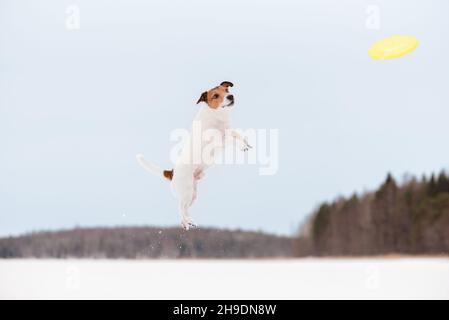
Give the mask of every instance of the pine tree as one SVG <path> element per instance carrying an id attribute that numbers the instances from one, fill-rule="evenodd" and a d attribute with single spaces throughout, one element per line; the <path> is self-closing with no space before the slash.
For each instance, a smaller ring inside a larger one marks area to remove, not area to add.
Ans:
<path id="1" fill-rule="evenodd" d="M 430 197 L 434 197 L 437 193 L 437 185 L 436 181 L 435 176 L 436 175 L 432 174 L 430 179 L 427 185 L 427 193 Z"/>
<path id="2" fill-rule="evenodd" d="M 444 193 L 449 192 L 449 180 L 444 171 L 443 170 L 440 174 L 436 183 L 436 193 Z"/>

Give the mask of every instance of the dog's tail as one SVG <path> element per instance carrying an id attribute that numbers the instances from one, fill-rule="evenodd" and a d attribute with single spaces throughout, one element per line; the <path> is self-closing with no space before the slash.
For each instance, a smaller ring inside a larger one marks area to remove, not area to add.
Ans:
<path id="1" fill-rule="evenodd" d="M 165 170 L 153 164 L 147 162 L 142 154 L 137 154 L 136 157 L 139 164 L 147 171 L 153 174 L 160 176 L 162 176 L 169 180 L 172 180 L 173 176 L 173 170 Z"/>

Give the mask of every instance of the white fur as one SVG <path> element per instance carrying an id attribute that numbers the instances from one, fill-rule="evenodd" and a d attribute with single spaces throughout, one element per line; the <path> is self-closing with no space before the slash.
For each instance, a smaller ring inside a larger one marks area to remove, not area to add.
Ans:
<path id="1" fill-rule="evenodd" d="M 159 176 L 163 176 L 163 169 L 153 164 L 147 162 L 142 154 L 137 154 L 136 157 L 139 164 L 147 171 L 151 173 Z"/>
<path id="2" fill-rule="evenodd" d="M 180 156 L 174 168 L 174 173 L 172 181 L 172 188 L 179 201 L 179 212 L 181 216 L 181 223 L 184 229 L 188 230 L 192 227 L 196 227 L 188 212 L 197 197 L 197 188 L 198 180 L 204 177 L 205 171 L 211 164 L 203 161 L 202 157 L 196 161 L 192 161 L 193 157 L 192 152 L 192 145 L 196 145 L 201 144 L 201 149 L 208 143 L 191 132 L 189 137 L 184 145 Z M 202 102 L 200 109 L 195 119 L 197 125 L 200 122 L 202 131 L 213 129 L 220 133 L 222 139 L 224 140 L 226 131 L 230 126 L 230 113 L 229 100 L 224 99 L 223 103 L 216 109 L 210 108 L 206 103 Z M 154 174 L 162 176 L 164 170 L 156 166 L 145 161 L 142 155 L 138 155 L 137 159 L 140 165 L 148 171 Z M 241 141 L 245 146 L 250 147 L 244 138 L 240 137 L 237 133 L 233 132 L 232 137 Z M 212 150 L 213 153 L 218 150 Z"/>

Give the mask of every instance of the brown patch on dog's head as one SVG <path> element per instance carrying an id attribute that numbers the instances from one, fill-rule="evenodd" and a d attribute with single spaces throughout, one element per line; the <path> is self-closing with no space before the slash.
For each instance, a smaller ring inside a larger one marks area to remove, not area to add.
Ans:
<path id="1" fill-rule="evenodd" d="M 228 81 L 224 81 L 218 86 L 213 88 L 208 91 L 204 92 L 203 93 L 197 102 L 197 104 L 201 102 L 206 102 L 209 107 L 213 109 L 217 109 L 220 107 L 226 107 L 234 105 L 234 96 L 229 94 L 229 87 L 233 87 L 233 83 Z"/>

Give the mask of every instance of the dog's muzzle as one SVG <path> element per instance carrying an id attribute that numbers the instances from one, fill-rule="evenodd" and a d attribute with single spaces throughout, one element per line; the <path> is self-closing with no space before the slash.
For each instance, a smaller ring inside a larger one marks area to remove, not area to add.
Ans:
<path id="1" fill-rule="evenodd" d="M 232 95 L 230 95 L 225 98 L 231 102 L 225 106 L 223 107 L 232 107 L 234 105 L 235 101 L 234 100 L 234 96 Z"/>

